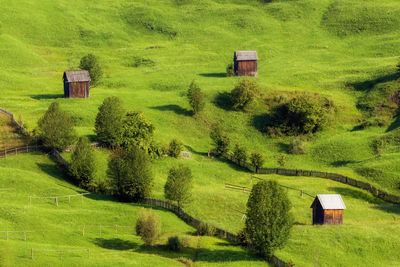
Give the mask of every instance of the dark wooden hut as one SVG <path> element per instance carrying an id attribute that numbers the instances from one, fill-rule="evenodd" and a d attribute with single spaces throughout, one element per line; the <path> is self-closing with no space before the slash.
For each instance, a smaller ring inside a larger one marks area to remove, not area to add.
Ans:
<path id="1" fill-rule="evenodd" d="M 63 78 L 64 84 L 64 97 L 67 98 L 88 98 L 90 95 L 90 81 L 91 81 L 89 73 L 87 70 L 81 70 L 79 71 L 68 71 L 64 72 Z"/>
<path id="2" fill-rule="evenodd" d="M 336 225 L 343 223 L 343 211 L 346 207 L 340 195 L 338 194 L 318 194 L 314 200 L 311 206 L 313 210 L 313 224 L 317 224 Z"/>
<path id="3" fill-rule="evenodd" d="M 237 76 L 257 76 L 258 74 L 258 69 L 257 65 L 258 61 L 258 56 L 256 51 L 235 51 L 234 56 L 234 70 Z"/>

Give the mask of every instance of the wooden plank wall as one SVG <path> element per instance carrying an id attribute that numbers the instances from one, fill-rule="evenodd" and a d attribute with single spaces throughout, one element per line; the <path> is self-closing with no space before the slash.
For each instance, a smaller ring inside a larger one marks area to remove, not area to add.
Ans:
<path id="1" fill-rule="evenodd" d="M 237 76 L 257 76 L 257 61 L 239 61 L 238 64 Z"/>

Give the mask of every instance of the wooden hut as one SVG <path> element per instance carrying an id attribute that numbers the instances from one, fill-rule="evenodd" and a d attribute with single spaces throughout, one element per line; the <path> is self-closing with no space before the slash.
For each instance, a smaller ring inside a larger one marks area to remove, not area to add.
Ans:
<path id="1" fill-rule="evenodd" d="M 314 200 L 311 206 L 313 210 L 313 224 L 317 224 L 336 225 L 343 223 L 343 211 L 346 207 L 340 195 L 338 194 L 318 194 Z"/>
<path id="2" fill-rule="evenodd" d="M 257 76 L 258 74 L 258 69 L 257 65 L 258 61 L 258 56 L 256 51 L 235 51 L 234 56 L 234 70 L 237 76 Z"/>
<path id="3" fill-rule="evenodd" d="M 90 95 L 90 81 L 91 81 L 89 73 L 87 70 L 81 70 L 79 71 L 68 71 L 64 72 L 63 78 L 64 84 L 64 97 L 67 98 L 88 98 Z"/>

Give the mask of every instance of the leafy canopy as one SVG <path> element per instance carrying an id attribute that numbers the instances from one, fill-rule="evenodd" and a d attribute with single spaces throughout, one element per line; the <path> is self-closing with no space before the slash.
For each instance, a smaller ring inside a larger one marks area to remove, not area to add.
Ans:
<path id="1" fill-rule="evenodd" d="M 103 72 L 101 67 L 99 63 L 98 57 L 92 54 L 89 54 L 81 58 L 79 68 L 83 70 L 87 70 L 89 72 L 91 79 L 91 85 L 94 86 L 98 85 L 99 81 L 100 81 L 103 75 Z"/>
<path id="2" fill-rule="evenodd" d="M 230 96 L 231 101 L 233 109 L 238 110 L 243 110 L 248 107 L 259 93 L 259 88 L 258 83 L 254 81 L 246 78 L 236 85 L 235 88 L 231 91 Z"/>
<path id="3" fill-rule="evenodd" d="M 194 114 L 196 114 L 200 112 L 204 109 L 205 105 L 204 96 L 202 92 L 201 93 L 201 89 L 198 84 L 194 81 L 193 80 L 189 87 L 187 93 L 188 100 L 190 105 L 192 109 Z"/>
<path id="4" fill-rule="evenodd" d="M 96 169 L 94 152 L 91 146 L 89 139 L 85 136 L 79 138 L 76 146 L 71 157 L 71 162 L 69 168 L 70 173 L 81 187 L 87 188 L 87 187 L 93 179 Z"/>
<path id="5" fill-rule="evenodd" d="M 215 125 L 217 126 L 214 126 L 210 134 L 210 139 L 211 137 L 214 147 L 215 145 L 214 152 L 218 155 L 222 155 L 228 152 L 230 143 L 230 139 L 229 138 L 223 131 L 221 126 L 219 125 Z"/>
<path id="6" fill-rule="evenodd" d="M 138 147 L 144 151 L 148 153 L 151 149 L 151 145 L 153 141 L 154 126 L 152 124 L 149 120 L 145 118 L 144 114 L 140 112 L 128 112 L 123 120 L 122 141 L 122 145 L 128 148 L 134 146 Z"/>
<path id="7" fill-rule="evenodd" d="M 179 206 L 188 202 L 190 198 L 191 194 L 192 184 L 192 175 L 191 171 L 189 167 L 182 165 L 177 166 L 179 167 L 174 167 L 170 169 L 166 184 L 165 183 L 164 190 L 165 198 L 172 201 L 176 201 Z"/>

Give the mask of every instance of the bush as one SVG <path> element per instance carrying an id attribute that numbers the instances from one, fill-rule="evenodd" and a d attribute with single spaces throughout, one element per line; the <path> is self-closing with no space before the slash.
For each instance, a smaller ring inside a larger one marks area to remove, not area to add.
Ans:
<path id="1" fill-rule="evenodd" d="M 153 176 L 152 177 L 151 165 L 147 156 L 140 148 L 135 147 L 123 150 L 121 149 L 115 151 L 108 165 L 107 175 L 112 180 L 114 187 L 117 191 L 117 197 L 125 201 L 134 201 L 136 202 L 151 196 Z"/>
<path id="2" fill-rule="evenodd" d="M 174 237 L 169 237 L 168 240 L 167 244 L 167 248 L 172 251 L 177 252 L 181 251 L 183 247 L 178 236 L 172 236 Z"/>
<path id="3" fill-rule="evenodd" d="M 195 81 L 192 81 L 192 82 L 189 87 L 187 93 L 188 100 L 191 107 L 193 111 L 193 114 L 196 114 L 200 112 L 204 109 L 205 105 L 204 96 L 202 92 L 201 93 L 201 89 Z"/>
<path id="4" fill-rule="evenodd" d="M 293 154 L 299 155 L 302 154 L 306 154 L 305 144 L 304 143 L 301 139 L 297 138 L 296 138 L 292 140 L 289 146 L 289 152 Z"/>
<path id="5" fill-rule="evenodd" d="M 165 198 L 171 201 L 176 201 L 179 206 L 188 202 L 190 198 L 191 194 L 192 184 L 192 174 L 190 168 L 182 165 L 177 166 L 179 167 L 174 167 L 170 169 L 169 173 L 164 189 Z"/>
<path id="6" fill-rule="evenodd" d="M 237 234 L 237 236 L 239 244 L 244 245 L 242 246 L 246 246 L 252 243 L 251 242 L 251 241 L 249 237 L 248 233 L 247 233 L 245 228 L 241 229 Z"/>
<path id="7" fill-rule="evenodd" d="M 239 82 L 231 92 L 230 95 L 232 106 L 235 110 L 243 110 L 249 106 L 253 101 L 259 92 L 259 87 L 257 83 L 255 81 L 247 79 L 243 79 L 240 83 Z"/>
<path id="8" fill-rule="evenodd" d="M 242 166 L 246 163 L 247 157 L 247 152 L 245 148 L 240 146 L 241 145 L 237 144 L 236 145 L 233 152 L 233 158 L 236 163 L 240 166 Z"/>
<path id="9" fill-rule="evenodd" d="M 210 134 L 210 138 L 211 138 L 215 147 L 215 151 L 216 155 L 222 155 L 227 153 L 229 149 L 230 141 L 229 137 L 224 133 L 223 133 L 222 129 L 220 125 L 216 125 L 212 130 Z"/>
<path id="10" fill-rule="evenodd" d="M 99 141 L 112 147 L 116 147 L 121 145 L 122 141 L 123 125 L 123 121 L 125 116 L 125 112 L 122 101 L 118 97 L 110 96 L 105 99 L 99 109 L 95 122 L 95 132 L 97 135 Z"/>
<path id="11" fill-rule="evenodd" d="M 169 144 L 168 148 L 168 152 L 169 156 L 173 157 L 178 158 L 183 149 L 183 143 L 176 139 L 173 139 Z"/>
<path id="12" fill-rule="evenodd" d="M 197 230 L 197 234 L 202 236 L 206 235 L 207 236 L 214 236 L 216 233 L 216 228 L 213 226 L 207 223 L 201 222 L 198 229 Z"/>
<path id="13" fill-rule="evenodd" d="M 61 110 L 58 103 L 53 102 L 43 116 L 38 120 L 39 135 L 45 147 L 57 149 L 57 150 L 61 151 L 65 149 L 73 143 L 76 137 L 76 131 L 75 133 L 73 122 L 70 116 L 65 112 Z"/>
<path id="14" fill-rule="evenodd" d="M 284 167 L 286 165 L 287 159 L 287 155 L 283 153 L 280 153 L 275 156 L 275 157 L 279 166 L 282 167 Z"/>
<path id="15" fill-rule="evenodd" d="M 251 241 L 252 246 L 263 256 L 271 257 L 276 249 L 281 248 L 285 245 L 288 239 L 293 220 L 289 212 L 291 205 L 286 193 L 275 181 L 261 181 L 254 185 L 253 187 L 247 203 L 247 213 L 245 225 L 246 233 Z"/>
<path id="16" fill-rule="evenodd" d="M 277 106 L 272 110 L 271 119 L 267 127 L 270 133 L 290 135 L 311 134 L 321 130 L 327 125 L 328 118 L 327 113 L 328 115 L 334 105 L 328 100 L 318 95 L 312 95 L 303 93 L 296 96 L 287 102 Z"/>
<path id="17" fill-rule="evenodd" d="M 231 63 L 229 63 L 226 68 L 226 76 L 229 77 L 235 76 L 236 74 L 234 70 L 234 65 Z"/>
<path id="18" fill-rule="evenodd" d="M 363 121 L 357 128 L 361 130 L 364 129 L 371 127 L 382 127 L 386 125 L 387 123 L 384 119 L 380 118 L 370 118 L 368 119 Z"/>
<path id="19" fill-rule="evenodd" d="M 92 86 L 96 86 L 99 82 L 103 76 L 103 72 L 99 63 L 99 62 L 98 58 L 94 55 L 93 54 L 89 54 L 81 58 L 79 68 L 83 70 L 87 70 L 89 72 L 91 80 L 91 84 Z"/>
<path id="20" fill-rule="evenodd" d="M 136 234 L 141 237 L 141 238 L 145 243 L 147 245 L 154 245 L 155 243 L 158 239 L 161 233 L 161 222 L 159 216 L 153 213 L 151 209 L 145 209 L 143 207 L 139 214 L 139 218 L 137 219 L 136 226 Z"/>
<path id="21" fill-rule="evenodd" d="M 69 168 L 70 173 L 72 177 L 76 180 L 80 187 L 86 188 L 91 182 L 93 180 L 96 169 L 94 152 L 91 146 L 89 139 L 86 137 L 80 137 L 71 157 L 71 162 Z"/>
<path id="22" fill-rule="evenodd" d="M 153 139 L 154 127 L 150 121 L 146 119 L 143 113 L 139 112 L 128 112 L 123 120 L 122 129 L 122 133 L 121 142 L 124 147 L 128 148 L 134 146 L 138 147 L 144 151 L 149 154 L 152 148 Z"/>
<path id="23" fill-rule="evenodd" d="M 257 152 L 253 152 L 250 157 L 251 164 L 254 168 L 256 173 L 258 173 L 258 170 L 263 167 L 264 161 L 264 160 L 261 154 Z"/>

